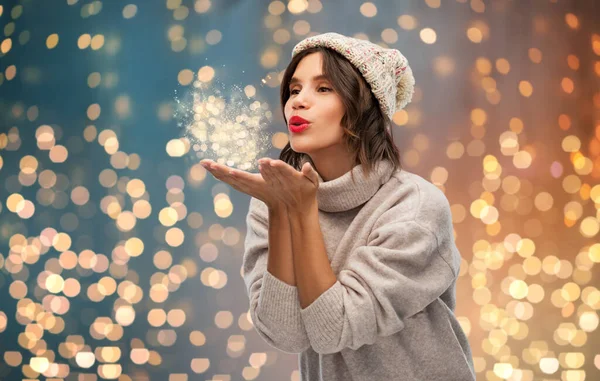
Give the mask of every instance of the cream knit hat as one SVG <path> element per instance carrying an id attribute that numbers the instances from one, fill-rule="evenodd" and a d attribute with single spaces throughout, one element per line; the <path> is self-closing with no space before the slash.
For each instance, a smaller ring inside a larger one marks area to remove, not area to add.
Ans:
<path id="1" fill-rule="evenodd" d="M 406 58 L 397 49 L 387 49 L 368 41 L 349 37 L 336 33 L 330 32 L 309 37 L 299 42 L 293 49 L 292 58 L 301 51 L 312 47 L 321 46 L 335 50 L 349 60 L 362 74 L 380 104 L 382 111 L 392 119 L 395 112 L 403 108 L 411 101 L 414 89 L 415 80 L 411 69 Z"/>

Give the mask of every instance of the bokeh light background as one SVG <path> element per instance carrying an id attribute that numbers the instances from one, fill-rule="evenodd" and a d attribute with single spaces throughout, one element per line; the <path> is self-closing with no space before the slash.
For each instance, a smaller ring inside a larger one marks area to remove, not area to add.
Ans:
<path id="1" fill-rule="evenodd" d="M 597 1 L 422 0 L 402 1 L 265 1 L 155 0 L 149 1 L 3 0 L 0 11 L 0 379 L 97 380 L 299 380 L 297 355 L 279 352 L 261 340 L 250 322 L 241 266 L 249 197 L 213 178 L 197 162 L 205 157 L 255 172 L 256 159 L 265 156 L 277 158 L 288 137 L 279 106 L 279 85 L 294 44 L 309 35 L 334 31 L 399 49 L 408 57 L 416 77 L 414 102 L 395 114 L 393 133 L 405 168 L 440 186 L 450 200 L 457 244 L 463 257 L 456 313 L 471 342 L 478 380 L 556 380 L 569 381 L 600 380 L 599 291 L 600 143 L 600 8 Z"/>

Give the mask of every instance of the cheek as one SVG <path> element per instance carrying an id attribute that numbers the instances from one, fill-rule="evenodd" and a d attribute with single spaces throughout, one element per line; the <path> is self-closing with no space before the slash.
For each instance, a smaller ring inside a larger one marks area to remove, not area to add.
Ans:
<path id="1" fill-rule="evenodd" d="M 332 102 L 326 109 L 326 118 L 332 122 L 340 123 L 344 113 L 344 107 L 338 102 Z"/>
<path id="2" fill-rule="evenodd" d="M 285 103 L 284 109 L 284 113 L 287 119 L 288 118 L 289 120 L 289 116 L 292 112 L 292 109 L 291 104 L 289 101 Z"/>

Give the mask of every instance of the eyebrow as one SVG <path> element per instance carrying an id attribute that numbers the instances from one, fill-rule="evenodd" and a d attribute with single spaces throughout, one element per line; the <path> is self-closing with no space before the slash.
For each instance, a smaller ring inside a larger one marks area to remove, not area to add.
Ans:
<path id="1" fill-rule="evenodd" d="M 330 79 L 325 74 L 321 74 L 316 76 L 315 76 L 311 79 L 314 81 L 320 80 L 323 79 L 329 81 Z M 299 81 L 301 80 L 296 77 L 292 77 L 289 83 L 290 86 L 296 83 L 301 82 Z"/>

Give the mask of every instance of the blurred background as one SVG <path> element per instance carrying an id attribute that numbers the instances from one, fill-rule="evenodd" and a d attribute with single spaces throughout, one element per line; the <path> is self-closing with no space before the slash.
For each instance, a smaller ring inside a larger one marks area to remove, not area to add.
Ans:
<path id="1" fill-rule="evenodd" d="M 393 137 L 402 154 L 403 168 L 427 179 L 444 190 L 451 205 L 457 245 L 463 258 L 458 284 L 456 313 L 471 343 L 478 380 L 548 381 L 600 380 L 599 289 L 600 243 L 600 7 L 597 0 L 483 1 L 479 0 L 343 1 L 78 0 L 0 1 L 0 380 L 31 380 L 299 380 L 298 355 L 280 352 L 261 340 L 249 320 L 247 294 L 240 274 L 249 197 L 214 178 L 197 163 L 203 157 L 255 172 L 258 157 L 278 157 L 288 138 L 279 102 L 279 85 L 294 45 L 307 36 L 333 31 L 400 50 L 408 58 L 417 82 L 413 101 L 394 115 Z"/>

